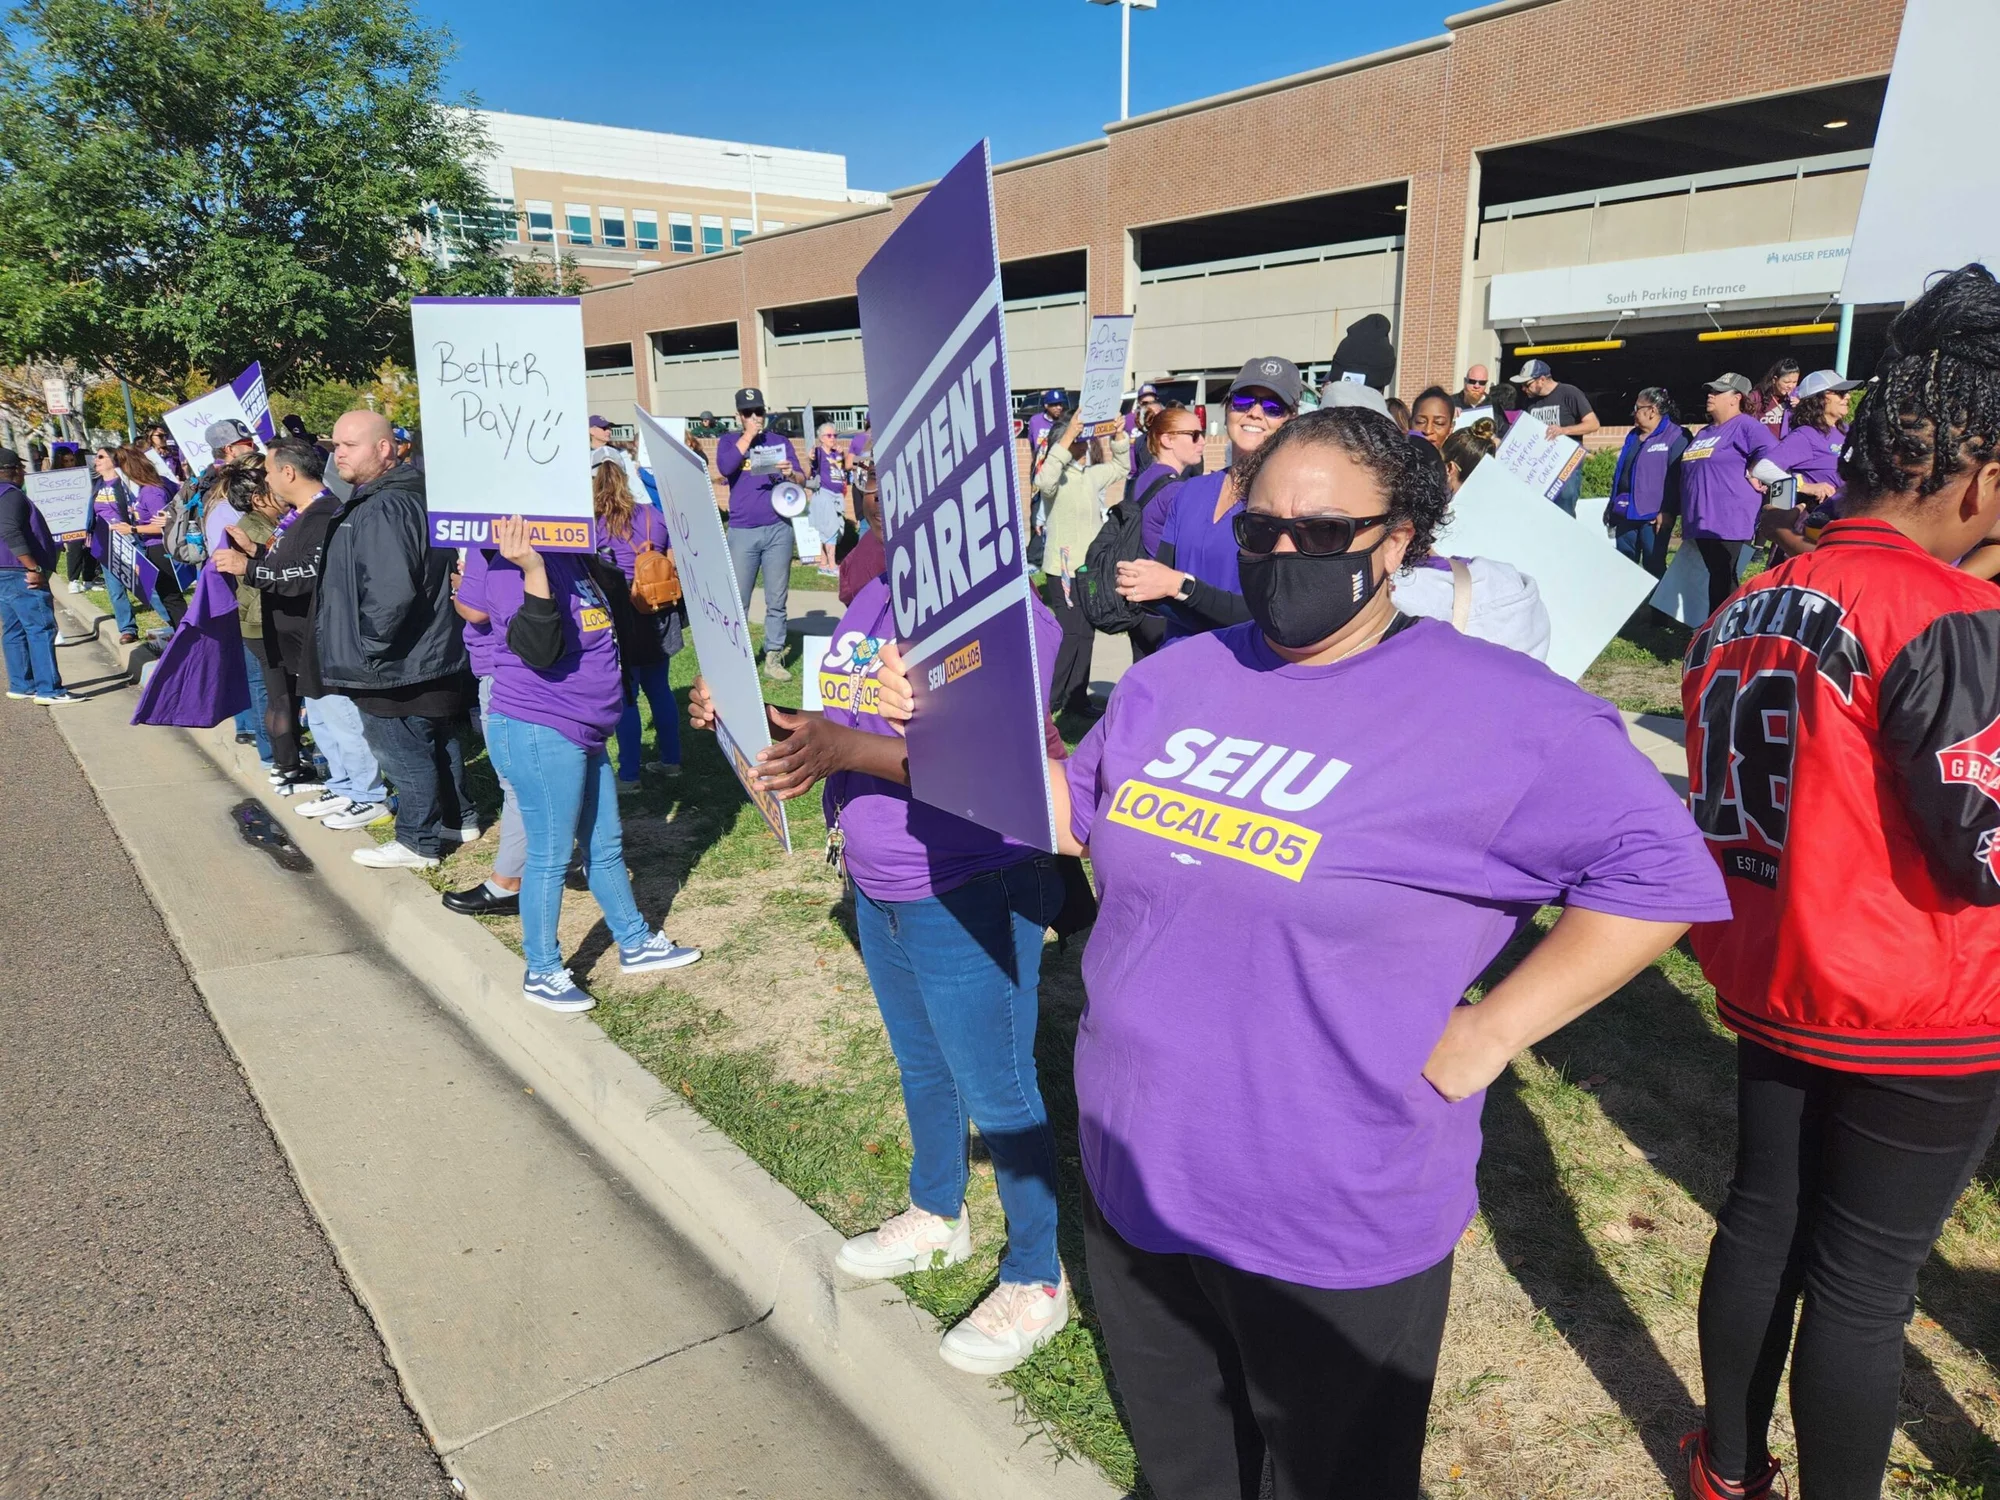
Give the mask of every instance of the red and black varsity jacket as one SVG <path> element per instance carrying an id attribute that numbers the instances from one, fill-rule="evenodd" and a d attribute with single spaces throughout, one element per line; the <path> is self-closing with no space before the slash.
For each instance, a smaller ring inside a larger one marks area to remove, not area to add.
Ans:
<path id="1" fill-rule="evenodd" d="M 1752 579 L 1699 630 L 1689 648 L 1683 684 L 1691 809 L 1726 877 L 1733 918 L 1696 925 L 1691 938 L 1726 1024 L 1741 1035 L 1808 1062 L 1854 1072 L 1951 1075 L 2000 1068 L 2000 603 L 2000 588 L 1937 561 L 1885 522 L 1859 518 L 1829 524 L 1817 549 Z"/>

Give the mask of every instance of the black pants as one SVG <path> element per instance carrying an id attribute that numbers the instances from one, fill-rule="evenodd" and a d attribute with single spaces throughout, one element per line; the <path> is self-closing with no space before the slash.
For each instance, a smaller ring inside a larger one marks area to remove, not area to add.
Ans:
<path id="1" fill-rule="evenodd" d="M 79 538 L 65 541 L 66 574 L 69 580 L 87 583 L 94 583 L 101 574 L 100 566 L 90 550 L 88 540 Z"/>
<path id="2" fill-rule="evenodd" d="M 302 770 L 299 722 L 299 705 L 296 678 L 281 665 L 272 662 L 267 654 L 274 647 L 267 637 L 252 648 L 262 670 L 267 699 L 265 726 L 272 748 L 273 762 L 280 771 L 295 772 Z"/>
<path id="3" fill-rule="evenodd" d="M 387 717 L 363 712 L 363 734 L 385 777 L 394 785 L 396 796 L 395 827 L 398 842 L 427 858 L 441 855 L 444 830 L 457 830 L 476 821 L 476 810 L 465 788 L 463 755 L 457 732 L 464 719 L 437 719 L 418 716 Z"/>
<path id="4" fill-rule="evenodd" d="M 1713 614 L 1735 590 L 1738 581 L 1736 569 L 1736 543 L 1717 539 L 1698 539 L 1695 544 L 1708 571 L 1709 589 L 1709 613 Z"/>
<path id="5" fill-rule="evenodd" d="M 1238 1270 L 1201 1256 L 1151 1254 L 1131 1246 L 1106 1222 L 1088 1191 L 1084 1192 L 1083 1227 L 1093 1296 L 1141 1466 L 1158 1500 L 1256 1500 L 1268 1456 L 1278 1500 L 1416 1500 L 1429 1405 L 1449 1300 L 1452 1258 L 1402 1280 L 1373 1288 L 1327 1291 Z"/>
<path id="6" fill-rule="evenodd" d="M 1091 675 L 1095 632 L 1078 603 L 1066 598 L 1060 578 L 1048 577 L 1042 584 L 1041 597 L 1062 627 L 1062 640 L 1056 662 L 1050 707 L 1052 713 L 1085 707 Z M 1080 576 L 1071 579 L 1071 594 L 1085 586 Z"/>
<path id="7" fill-rule="evenodd" d="M 1914 1312 L 1918 1271 L 2000 1125 L 2000 1071 L 1951 1078 L 1848 1074 L 1787 1058 L 1748 1040 L 1738 1040 L 1739 1136 L 1735 1175 L 1719 1218 L 1702 1285 L 1699 1326 L 1711 1458 L 1720 1477 L 1737 1481 L 1768 1463 L 1767 1430 L 1787 1353 L 1792 1354 L 1791 1409 L 1798 1443 L 1801 1491 L 1812 1500 L 1878 1500 L 1896 1421 L 1905 1327 Z M 1804 1305 L 1794 1342 L 1792 1318 L 1802 1294 Z"/>
<path id="8" fill-rule="evenodd" d="M 153 541 L 143 544 L 142 550 L 157 572 L 156 591 L 159 602 L 165 609 L 170 626 L 177 629 L 186 612 L 186 599 L 173 566 L 169 560 L 162 543 Z M 134 603 L 144 603 L 148 601 L 139 600 Z"/>

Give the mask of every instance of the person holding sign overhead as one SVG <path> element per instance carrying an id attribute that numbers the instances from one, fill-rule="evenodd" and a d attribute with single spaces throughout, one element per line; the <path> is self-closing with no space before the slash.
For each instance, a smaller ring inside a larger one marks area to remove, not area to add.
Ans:
<path id="1" fill-rule="evenodd" d="M 470 548 L 456 596 L 462 610 L 486 617 L 493 682 L 485 731 L 495 768 L 515 790 L 528 843 L 519 897 L 526 968 L 522 994 L 532 1002 L 558 1012 L 585 1012 L 596 1004 L 561 963 L 558 929 L 566 871 L 573 845 L 582 841 L 591 893 L 602 909 L 625 974 L 660 972 L 696 963 L 702 954 L 650 929 L 636 906 L 624 860 L 614 778 L 606 747 L 624 709 L 623 680 L 610 603 L 596 580 L 589 555 L 534 550 L 528 523 L 516 516 L 492 522 L 493 549 Z"/>
<path id="2" fill-rule="evenodd" d="M 788 438 L 768 431 L 764 395 L 758 388 L 742 388 L 734 397 L 742 425 L 741 433 L 721 436 L 716 448 L 716 466 L 728 487 L 728 543 L 739 591 L 746 610 L 761 572 L 766 598 L 764 649 L 764 673 L 774 680 L 788 680 L 791 674 L 782 663 L 787 636 L 788 589 L 796 536 L 789 521 L 777 515 L 771 495 L 779 481 L 803 482 L 799 459 Z"/>
<path id="3" fill-rule="evenodd" d="M 1426 557 L 1448 506 L 1441 462 L 1377 412 L 1342 406 L 1288 422 L 1238 469 L 1248 506 L 1232 520 L 1249 620 L 1139 661 L 1120 682 L 1105 716 L 1055 777 L 1062 850 L 1092 857 L 1102 905 L 1083 960 L 1088 999 L 1076 1051 L 1087 1260 L 1100 1321 L 1141 1465 L 1160 1500 L 1255 1494 L 1268 1458 L 1278 1495 L 1414 1500 L 1457 1242 L 1476 1210 L 1481 1096 L 1517 1052 L 1586 1011 L 1668 949 L 1690 921 L 1726 915 L 1721 881 L 1685 808 L 1629 739 L 1615 710 L 1524 655 L 1394 611 L 1388 580 Z M 1546 939 L 1476 1006 L 1461 1003 L 1467 988 L 1545 902 L 1568 906 Z M 881 687 L 885 713 L 910 713 L 908 681 L 890 673 Z M 1459 774 L 1435 774 L 1453 746 L 1477 747 Z M 1426 797 L 1422 837 L 1411 836 L 1412 787 Z"/>
<path id="4" fill-rule="evenodd" d="M 1126 476 L 1127 440 L 1122 430 L 1109 439 L 1082 437 L 1080 415 L 1073 415 L 1049 447 L 1034 475 L 1034 491 L 1046 517 L 1045 579 L 1040 596 L 1062 627 L 1062 643 L 1050 702 L 1056 712 L 1087 712 L 1095 633 L 1082 608 L 1081 591 L 1091 585 L 1085 574 L 1085 556 L 1105 517 L 1104 495 L 1112 483 Z"/>
<path id="5" fill-rule="evenodd" d="M 759 777 L 778 797 L 799 797 L 823 779 L 830 858 L 841 860 L 853 884 L 860 949 L 899 1068 L 912 1145 L 911 1207 L 842 1247 L 836 1264 L 857 1279 L 882 1280 L 959 1263 L 972 1254 L 964 1199 L 969 1177 L 967 1120 L 976 1124 L 991 1156 L 1009 1234 L 998 1286 L 941 1344 L 947 1364 L 988 1376 L 1015 1368 L 1063 1328 L 1069 1317 L 1068 1286 L 1057 1257 L 1057 1158 L 1034 1059 L 1040 963 L 1046 932 L 1063 906 L 1064 884 L 1053 857 L 912 798 L 903 739 L 878 710 L 878 673 L 897 658 L 888 578 L 879 573 L 864 585 L 838 624 L 820 678 L 822 714 L 767 709 L 777 742 L 759 756 Z M 1049 689 L 1059 625 L 1037 600 L 1033 605 L 1043 688 Z M 854 477 L 859 506 L 874 531 L 882 522 L 873 470 L 862 467 Z M 698 678 L 690 702 L 690 724 L 709 729 L 716 718 L 706 683 Z M 1049 725 L 1050 753 L 1062 749 Z"/>

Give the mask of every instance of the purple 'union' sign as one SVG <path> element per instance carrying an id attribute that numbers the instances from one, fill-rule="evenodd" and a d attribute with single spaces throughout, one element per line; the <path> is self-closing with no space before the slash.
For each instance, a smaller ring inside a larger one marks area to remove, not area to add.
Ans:
<path id="1" fill-rule="evenodd" d="M 1046 715 L 1017 489 L 988 144 L 982 141 L 938 182 L 859 274 L 858 295 L 895 628 L 914 687 L 918 707 L 907 734 L 911 787 L 916 798 L 1034 847 L 1054 851 L 1055 840 L 1043 727 Z"/>

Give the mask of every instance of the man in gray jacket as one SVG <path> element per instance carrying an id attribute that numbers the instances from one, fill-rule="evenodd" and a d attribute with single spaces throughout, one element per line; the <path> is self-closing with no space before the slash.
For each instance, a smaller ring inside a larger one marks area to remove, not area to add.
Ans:
<path id="1" fill-rule="evenodd" d="M 362 712 L 365 739 L 397 793 L 396 842 L 354 852 L 356 863 L 379 868 L 428 868 L 438 863 L 444 844 L 478 837 L 475 809 L 465 789 L 463 759 L 458 734 L 474 695 L 473 679 L 451 595 L 452 552 L 430 547 L 423 474 L 399 458 L 391 425 L 379 413 L 356 410 L 341 416 L 332 432 L 333 466 L 354 490 L 331 521 L 322 558 L 320 583 L 311 613 L 312 644 L 325 690 L 347 696 Z"/>

